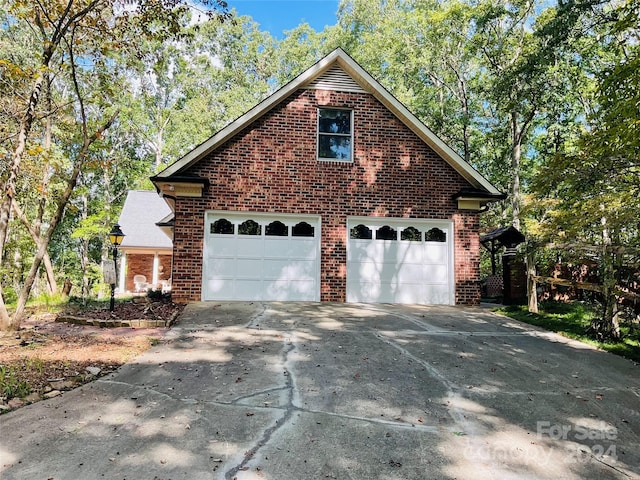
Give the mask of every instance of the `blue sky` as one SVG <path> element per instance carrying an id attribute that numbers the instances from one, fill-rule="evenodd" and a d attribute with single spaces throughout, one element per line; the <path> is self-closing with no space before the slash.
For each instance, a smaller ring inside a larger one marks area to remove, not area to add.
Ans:
<path id="1" fill-rule="evenodd" d="M 309 23 L 312 28 L 317 31 L 323 30 L 325 25 L 334 25 L 336 21 L 336 12 L 338 8 L 339 0 L 228 0 L 229 8 L 237 11 L 239 15 L 249 15 L 259 24 L 261 30 L 270 32 L 275 38 L 283 38 L 282 31 L 292 29 L 304 22 Z"/>

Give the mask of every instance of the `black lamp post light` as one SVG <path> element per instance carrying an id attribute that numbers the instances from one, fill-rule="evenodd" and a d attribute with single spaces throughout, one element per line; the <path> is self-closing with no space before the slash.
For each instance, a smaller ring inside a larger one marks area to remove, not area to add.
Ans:
<path id="1" fill-rule="evenodd" d="M 109 234 L 109 238 L 110 242 L 113 247 L 112 251 L 115 273 L 115 283 L 111 284 L 110 311 L 114 312 L 114 304 L 115 288 L 117 281 L 117 250 L 119 246 L 120 246 L 125 235 L 122 231 L 119 224 L 115 224 Z"/>

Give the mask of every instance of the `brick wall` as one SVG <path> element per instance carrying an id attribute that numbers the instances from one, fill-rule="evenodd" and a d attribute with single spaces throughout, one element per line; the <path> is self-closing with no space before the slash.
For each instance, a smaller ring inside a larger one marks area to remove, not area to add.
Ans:
<path id="1" fill-rule="evenodd" d="M 126 291 L 133 292 L 135 288 L 133 277 L 139 274 L 145 276 L 149 285 L 152 281 L 153 277 L 153 266 L 154 254 L 127 254 L 125 289 Z M 158 280 L 169 280 L 171 276 L 171 255 L 159 255 L 159 271 Z"/>
<path id="2" fill-rule="evenodd" d="M 203 244 L 204 212 L 208 210 L 228 210 L 322 215 L 321 301 L 344 301 L 346 296 L 346 216 L 382 216 L 411 218 L 450 219 L 454 220 L 456 303 L 476 303 L 479 299 L 479 246 L 477 213 L 458 211 L 452 196 L 468 184 L 463 178 L 371 95 L 359 93 L 300 90 L 196 164 L 187 172 L 209 178 L 211 183 L 202 198 L 178 198 L 176 204 L 174 254 L 173 297 L 182 300 L 197 300 L 201 298 L 201 277 Z M 316 161 L 316 113 L 319 106 L 352 108 L 354 112 L 354 159 L 352 163 Z"/>

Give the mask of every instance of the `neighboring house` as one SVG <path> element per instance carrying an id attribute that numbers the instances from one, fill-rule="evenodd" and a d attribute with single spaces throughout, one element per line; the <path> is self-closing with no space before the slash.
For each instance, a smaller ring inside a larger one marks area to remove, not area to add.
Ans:
<path id="1" fill-rule="evenodd" d="M 479 302 L 479 215 L 488 202 L 504 196 L 422 123 L 340 48 L 336 50 L 153 178 L 159 193 L 170 202 L 174 211 L 173 294 L 175 301 L 204 300 L 252 300 L 382 302 L 429 304 L 473 304 Z"/>
<path id="2" fill-rule="evenodd" d="M 119 218 L 119 224 L 125 236 L 120 247 L 121 254 L 119 279 L 119 292 L 146 292 L 147 288 L 160 289 L 168 289 L 170 285 L 172 256 L 171 225 L 163 224 L 164 220 L 173 215 L 165 199 L 160 198 L 155 191 L 129 191 Z"/>

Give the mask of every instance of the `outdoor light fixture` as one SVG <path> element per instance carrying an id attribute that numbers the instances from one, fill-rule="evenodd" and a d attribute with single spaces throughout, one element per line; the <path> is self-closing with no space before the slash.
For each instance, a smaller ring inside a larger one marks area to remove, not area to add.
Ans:
<path id="1" fill-rule="evenodd" d="M 109 234 L 109 239 L 113 247 L 117 248 L 121 244 L 125 234 L 122 232 L 119 224 L 115 224 Z"/>
<path id="2" fill-rule="evenodd" d="M 115 282 L 111 284 L 110 311 L 114 312 L 115 300 L 114 302 L 115 292 L 115 288 L 117 281 L 117 248 L 120 246 L 125 235 L 122 231 L 119 224 L 115 224 L 109 234 L 109 238 L 110 242 L 113 247 L 113 258 L 115 273 Z"/>

